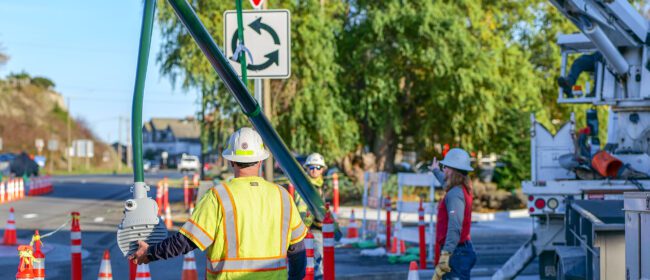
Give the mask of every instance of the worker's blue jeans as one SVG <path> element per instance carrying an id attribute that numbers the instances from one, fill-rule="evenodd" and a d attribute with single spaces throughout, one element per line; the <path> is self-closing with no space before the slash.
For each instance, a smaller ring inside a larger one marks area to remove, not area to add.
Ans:
<path id="1" fill-rule="evenodd" d="M 477 257 L 472 245 L 468 240 L 465 244 L 457 246 L 454 251 L 449 261 L 449 264 L 452 270 L 444 275 L 443 278 L 445 280 L 469 280 L 471 271 L 476 262 Z"/>

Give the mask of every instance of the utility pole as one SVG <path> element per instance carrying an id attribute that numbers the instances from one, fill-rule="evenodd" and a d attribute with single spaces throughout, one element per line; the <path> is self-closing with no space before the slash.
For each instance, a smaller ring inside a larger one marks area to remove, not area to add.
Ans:
<path id="1" fill-rule="evenodd" d="M 127 153 L 127 167 L 132 168 L 132 149 L 131 138 L 129 133 L 126 133 L 126 137 Z M 125 117 L 126 121 L 127 132 L 131 130 L 130 125 L 130 121 L 127 117 L 126 119 Z"/>
<path id="2" fill-rule="evenodd" d="M 118 116 L 118 139 L 117 143 L 118 165 L 117 169 L 120 173 L 122 169 L 122 154 L 123 156 L 122 150 L 122 146 L 121 142 L 122 138 L 122 115 Z"/>
<path id="3" fill-rule="evenodd" d="M 256 93 L 256 97 L 258 90 L 257 91 L 258 85 L 260 86 L 259 95 L 260 106 L 262 106 L 264 114 L 271 123 L 271 96 L 270 89 L 271 91 L 270 83 L 270 79 L 265 79 L 263 80 L 257 79 L 255 85 Z M 273 157 L 272 155 L 264 162 L 264 166 L 265 180 L 273 182 L 274 178 L 274 168 Z M 265 1 L 262 6 L 262 9 L 268 9 L 269 2 Z"/>
<path id="4" fill-rule="evenodd" d="M 70 120 L 71 116 L 71 102 L 69 96 L 67 99 L 67 145 L 66 149 L 67 167 L 68 173 L 72 173 L 72 157 L 70 153 L 71 149 L 71 143 L 72 145 L 71 138 L 71 124 Z"/>

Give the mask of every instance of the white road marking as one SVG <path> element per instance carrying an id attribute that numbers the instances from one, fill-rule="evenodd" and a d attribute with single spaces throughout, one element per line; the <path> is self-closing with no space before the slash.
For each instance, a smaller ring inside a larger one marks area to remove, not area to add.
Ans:
<path id="1" fill-rule="evenodd" d="M 95 223 L 100 223 L 104 222 L 105 218 L 103 217 L 95 217 L 94 220 Z"/>
<path id="2" fill-rule="evenodd" d="M 30 219 L 35 218 L 39 215 L 34 213 L 31 213 L 23 215 L 24 220 L 25 219 Z"/>

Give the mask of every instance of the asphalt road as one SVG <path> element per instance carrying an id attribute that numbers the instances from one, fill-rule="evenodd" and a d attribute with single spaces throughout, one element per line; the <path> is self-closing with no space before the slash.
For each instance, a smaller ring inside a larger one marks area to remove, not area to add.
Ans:
<path id="1" fill-rule="evenodd" d="M 114 279 L 127 279 L 128 265 L 116 244 L 116 229 L 122 217 L 123 202 L 132 196 L 129 190 L 132 180 L 130 176 L 122 175 L 96 175 L 92 176 L 62 176 L 53 178 L 54 184 L 54 192 L 45 196 L 31 197 L 0 205 L 0 225 L 5 225 L 9 208 L 14 206 L 16 213 L 16 223 L 19 241 L 27 243 L 36 228 L 42 235 L 51 232 L 70 220 L 70 212 L 79 211 L 81 215 L 84 278 L 96 278 L 104 249 L 110 250 Z M 473 226 L 473 241 L 479 258 L 472 277 L 489 276 L 529 237 L 528 220 L 480 222 Z M 338 249 L 336 255 L 336 266 L 337 278 L 346 279 L 405 279 L 409 264 L 389 264 L 385 258 L 373 257 L 360 257 L 358 249 Z M 69 224 L 59 231 L 43 239 L 45 246 L 47 279 L 69 279 L 70 271 L 70 239 Z M 180 279 L 183 258 L 178 258 L 152 263 L 151 268 L 152 279 Z M 17 254 L 11 254 L 12 248 L 0 248 L 0 279 L 14 279 L 18 262 Z M 165 176 L 172 178 L 182 178 L 181 174 L 173 172 L 161 172 L 145 175 L 147 183 L 154 184 Z M 203 279 L 205 270 L 204 255 L 197 251 L 197 262 L 199 279 Z M 181 189 L 170 189 L 170 203 L 182 202 L 183 194 Z M 526 270 L 526 274 L 533 274 L 537 268 L 535 263 Z M 430 277 L 430 271 L 423 271 L 421 275 Z M 182 221 L 178 221 L 175 226 L 182 226 Z M 149 196 L 155 196 L 155 191 L 151 191 Z"/>

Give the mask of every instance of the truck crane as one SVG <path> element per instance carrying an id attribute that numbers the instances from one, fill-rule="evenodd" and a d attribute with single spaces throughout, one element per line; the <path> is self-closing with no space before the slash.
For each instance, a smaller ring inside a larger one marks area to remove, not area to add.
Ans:
<path id="1" fill-rule="evenodd" d="M 598 118 L 593 109 L 587 112 L 587 122 L 590 130 L 578 132 L 584 124 L 576 124 L 575 115 L 553 135 L 531 115 L 531 178 L 521 183 L 523 191 L 528 197 L 529 212 L 533 221 L 533 236 L 492 277 L 492 279 L 514 279 L 533 259 L 538 258 L 540 279 L 650 279 L 650 249 L 646 249 L 650 244 L 650 180 L 647 176 L 650 172 L 650 43 L 649 24 L 627 0 L 549 0 L 553 5 L 579 29 L 581 33 L 558 35 L 557 43 L 561 50 L 561 75 L 566 76 L 569 56 L 599 53 L 603 58 L 597 61 L 592 75 L 593 89 L 587 83 L 584 93 L 579 85 L 569 94 L 559 88 L 557 102 L 561 104 L 591 104 L 595 106 L 610 106 L 607 120 L 607 137 L 604 150 L 620 164 L 612 167 L 614 171 L 633 170 L 635 175 L 608 174 L 602 175 L 594 172 L 591 160 L 581 163 L 576 160 L 584 150 L 585 141 L 580 141 L 580 137 L 591 138 L 591 147 L 586 152 L 589 160 L 601 148 L 597 139 Z"/>

